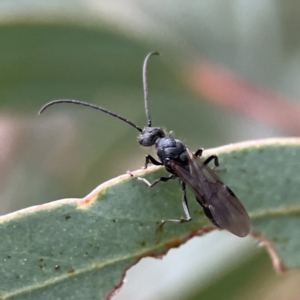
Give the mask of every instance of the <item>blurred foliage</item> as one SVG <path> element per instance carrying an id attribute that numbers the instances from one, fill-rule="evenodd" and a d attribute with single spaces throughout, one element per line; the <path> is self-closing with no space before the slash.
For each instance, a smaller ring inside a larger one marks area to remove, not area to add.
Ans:
<path id="1" fill-rule="evenodd" d="M 202 299 L 213 300 L 217 299 L 228 300 L 241 299 L 247 296 L 242 292 L 246 289 L 251 295 L 251 299 L 256 298 L 256 288 L 266 275 L 268 272 L 268 276 L 272 276 L 273 269 L 268 259 L 267 254 L 262 252 L 244 262 L 237 267 L 233 269 L 229 269 L 228 272 L 221 277 L 217 279 L 202 290 L 196 294 L 186 298 L 185 300 L 198 300 Z M 250 290 L 247 289 L 251 286 Z"/>
<path id="2" fill-rule="evenodd" d="M 202 299 L 213 300 L 217 299 L 228 300 L 236 300 L 243 299 L 248 300 L 255 299 L 266 300 L 297 299 L 299 294 L 298 281 L 299 283 L 300 274 L 299 270 L 295 271 L 279 276 L 275 273 L 266 253 L 262 251 L 249 259 L 248 259 L 237 267 L 228 269 L 226 274 L 224 274 L 208 285 L 204 289 L 200 289 L 197 293 L 188 296 L 183 300 L 198 300 Z"/>
<path id="3" fill-rule="evenodd" d="M 246 114 L 239 114 L 224 102 L 225 110 L 190 88 L 188 83 L 190 67 L 195 66 L 205 58 L 233 71 L 242 78 L 258 85 L 289 96 L 283 100 L 299 103 L 300 93 L 300 68 L 298 32 L 300 11 L 297 1 L 285 2 L 268 2 L 256 0 L 249 2 L 232 0 L 222 3 L 218 1 L 164 2 L 154 0 L 150 2 L 130 1 L 54 1 L 50 3 L 38 1 L 6 1 L 0 1 L 0 109 L 0 210 L 3 214 L 21 208 L 65 197 L 82 197 L 103 181 L 141 166 L 149 149 L 140 149 L 136 142 L 136 134 L 132 129 L 118 121 L 99 113 L 71 106 L 54 107 L 38 118 L 36 113 L 45 102 L 60 98 L 71 98 L 93 102 L 123 115 L 141 126 L 145 123 L 141 75 L 142 61 L 147 52 L 154 50 L 160 50 L 163 54 L 150 60 L 148 77 L 150 96 L 150 108 L 154 125 L 163 126 L 173 130 L 192 150 L 201 147 L 206 148 L 243 140 L 282 135 L 282 131 L 269 125 L 267 115 L 266 122 L 258 121 Z M 260 106 L 255 101 L 255 106 L 250 109 L 260 116 Z M 233 98 L 239 98 L 241 107 L 245 99 L 232 91 Z M 273 115 L 272 97 L 266 111 Z M 284 300 L 292 292 L 282 290 Z M 239 278 L 245 272 L 244 268 L 235 276 Z M 297 285 L 292 285 L 293 290 L 297 290 Z"/>

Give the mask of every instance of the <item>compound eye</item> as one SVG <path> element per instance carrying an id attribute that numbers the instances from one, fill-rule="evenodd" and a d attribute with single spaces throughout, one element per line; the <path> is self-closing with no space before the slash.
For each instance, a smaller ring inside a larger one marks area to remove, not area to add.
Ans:
<path id="1" fill-rule="evenodd" d="M 138 140 L 140 144 L 140 145 L 148 147 L 148 146 L 152 146 L 156 143 L 157 139 L 165 136 L 165 135 L 162 129 L 155 127 L 148 127 L 144 129 Z"/>
<path id="2" fill-rule="evenodd" d="M 138 142 L 139 140 L 140 145 L 145 146 L 145 147 L 154 145 L 155 141 L 155 140 L 151 134 L 145 133 L 140 136 Z"/>

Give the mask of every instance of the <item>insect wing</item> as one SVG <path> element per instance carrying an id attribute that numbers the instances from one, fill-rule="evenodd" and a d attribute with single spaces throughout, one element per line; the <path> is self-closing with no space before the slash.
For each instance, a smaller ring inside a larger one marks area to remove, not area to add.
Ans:
<path id="1" fill-rule="evenodd" d="M 202 206 L 209 210 L 213 218 L 213 219 L 220 228 L 225 229 L 238 236 L 243 237 L 247 235 L 251 230 L 251 224 L 249 216 L 244 207 L 237 197 L 208 166 L 204 165 L 194 154 L 187 150 L 189 163 L 187 164 L 181 164 L 175 161 L 170 161 L 171 165 L 178 177 L 186 183 L 191 189 Z"/>

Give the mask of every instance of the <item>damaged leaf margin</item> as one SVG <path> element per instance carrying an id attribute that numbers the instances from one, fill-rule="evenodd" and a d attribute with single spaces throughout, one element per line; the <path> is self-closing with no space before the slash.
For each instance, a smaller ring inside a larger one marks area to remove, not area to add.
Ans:
<path id="1" fill-rule="evenodd" d="M 192 222 L 185 224 L 165 224 L 162 231 L 155 233 L 160 220 L 167 218 L 177 218 L 182 216 L 181 191 L 177 182 L 160 183 L 151 190 L 142 182 L 125 174 L 102 184 L 83 199 L 65 199 L 29 208 L 1 217 L 0 222 L 1 241 L 0 248 L 0 279 L 0 299 L 40 299 L 42 295 L 54 298 L 58 295 L 62 298 L 72 295 L 74 299 L 99 299 L 110 298 L 121 285 L 126 270 L 145 256 L 161 257 L 171 248 L 177 247 L 195 235 L 202 235 L 215 229 L 209 222 L 196 202 L 192 194 L 188 192 Z M 274 266 L 278 272 L 299 267 L 300 261 L 298 231 L 300 227 L 299 170 L 300 138 L 261 140 L 235 144 L 205 151 L 204 155 L 218 154 L 220 163 L 217 173 L 237 195 L 245 206 L 252 220 L 253 236 L 265 245 L 271 256 Z M 149 167 L 148 169 L 135 171 L 134 175 L 145 176 L 151 181 L 167 173 L 162 167 Z"/>

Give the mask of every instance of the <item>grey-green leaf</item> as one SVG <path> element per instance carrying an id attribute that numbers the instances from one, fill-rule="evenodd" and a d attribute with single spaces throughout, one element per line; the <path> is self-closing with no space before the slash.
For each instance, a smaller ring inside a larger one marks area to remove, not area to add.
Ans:
<path id="1" fill-rule="evenodd" d="M 158 256 L 179 245 L 194 235 L 202 234 L 214 228 L 207 219 L 191 193 L 188 194 L 193 221 L 187 224 L 166 224 L 161 231 L 155 232 L 162 218 L 180 218 L 183 214 L 181 203 L 181 190 L 176 182 L 161 183 L 150 190 L 144 183 L 125 174 L 101 185 L 83 199 L 65 199 L 26 209 L 1 217 L 0 222 L 0 234 L 1 238 L 0 251 L 0 299 L 79 299 L 104 299 L 113 293 L 121 283 L 126 270 L 144 256 Z M 231 145 L 206 151 L 205 156 L 216 152 L 219 156 L 220 164 L 218 174 L 234 191 L 243 203 L 252 218 L 253 234 L 265 243 L 273 254 L 273 259 L 277 261 L 277 268 L 298 268 L 300 264 L 299 216 L 300 204 L 299 198 L 300 166 L 300 139 L 272 139 Z M 136 171 L 136 175 L 145 175 L 150 181 L 166 173 L 163 168 L 152 167 L 147 170 Z"/>

